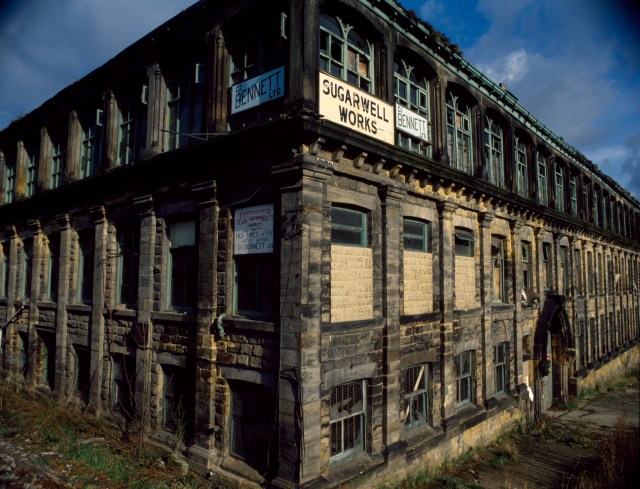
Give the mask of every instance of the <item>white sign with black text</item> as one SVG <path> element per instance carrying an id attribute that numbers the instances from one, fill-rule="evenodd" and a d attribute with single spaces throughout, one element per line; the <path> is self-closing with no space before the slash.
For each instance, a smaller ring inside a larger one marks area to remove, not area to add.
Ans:
<path id="1" fill-rule="evenodd" d="M 353 130 L 391 144 L 394 142 L 393 106 L 388 104 L 366 92 L 329 75 L 319 71 L 319 85 L 320 89 L 319 104 L 319 111 L 325 119 L 349 128 Z"/>
<path id="2" fill-rule="evenodd" d="M 426 118 L 415 112 L 401 105 L 396 104 L 396 127 L 397 129 L 423 141 L 429 142 L 428 122 Z"/>
<path id="3" fill-rule="evenodd" d="M 240 83 L 231 87 L 231 113 L 233 114 L 256 107 L 262 104 L 284 96 L 285 87 L 284 84 L 284 67 L 280 67 L 276 69 Z"/>
<path id="4" fill-rule="evenodd" d="M 256 206 L 236 209 L 234 215 L 234 254 L 238 255 L 268 253 L 273 253 L 273 234 L 274 208 L 272 204 Z"/>

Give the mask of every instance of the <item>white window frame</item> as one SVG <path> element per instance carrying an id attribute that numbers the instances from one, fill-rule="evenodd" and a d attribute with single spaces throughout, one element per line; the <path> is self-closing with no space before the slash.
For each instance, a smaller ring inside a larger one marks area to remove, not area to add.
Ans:
<path id="1" fill-rule="evenodd" d="M 431 131 L 430 105 L 429 94 L 430 87 L 428 79 L 422 75 L 419 79 L 414 67 L 410 65 L 403 60 L 396 64 L 394 75 L 394 93 L 396 103 L 413 111 L 427 119 L 428 123 L 427 131 Z M 427 157 L 431 157 L 431 145 L 417 138 L 398 130 L 396 132 L 396 141 L 397 145 L 404 148 Z"/>
<path id="2" fill-rule="evenodd" d="M 548 199 L 548 182 L 547 177 L 548 169 L 547 160 L 545 156 L 538 152 L 536 157 L 537 157 L 537 165 L 538 196 L 538 203 L 547 206 L 549 202 Z"/>
<path id="3" fill-rule="evenodd" d="M 320 69 L 344 81 L 370 93 L 375 93 L 374 78 L 374 51 L 373 44 L 358 32 L 353 26 L 346 23 L 341 18 L 321 14 L 320 21 L 320 44 L 319 61 Z M 329 49 L 322 49 L 325 44 Z M 363 70 L 362 63 L 367 63 Z M 336 58 L 339 52 L 341 59 Z"/>
<path id="4" fill-rule="evenodd" d="M 406 429 L 409 430 L 430 424 L 430 402 L 428 388 L 430 384 L 430 364 L 419 364 L 406 369 L 404 379 L 405 383 L 404 388 L 405 392 L 403 398 L 404 399 L 402 417 L 402 422 Z"/>
<path id="5" fill-rule="evenodd" d="M 484 139 L 484 145 L 487 169 L 490 182 L 503 189 L 504 187 L 503 129 L 497 122 L 488 116 L 485 116 Z"/>
<path id="6" fill-rule="evenodd" d="M 474 378 L 473 374 L 474 370 L 474 350 L 469 350 L 454 356 L 454 360 L 456 387 L 456 407 L 459 408 L 463 407 L 472 403 L 474 398 L 473 394 L 474 382 Z"/>
<path id="7" fill-rule="evenodd" d="M 367 390 L 366 380 L 359 380 L 337 386 L 332 388 L 330 394 L 329 412 L 330 420 L 330 461 L 339 460 L 361 452 L 366 449 L 367 405 Z M 348 390 L 352 390 L 352 397 L 356 400 L 348 401 Z M 353 440 L 348 437 L 349 430 L 354 432 Z M 356 393 L 359 389 L 359 402 Z"/>
<path id="8" fill-rule="evenodd" d="M 516 135 L 515 140 L 516 172 L 516 190 L 519 196 L 528 197 L 529 193 L 528 176 L 528 163 L 526 146 Z"/>
<path id="9" fill-rule="evenodd" d="M 469 106 L 459 101 L 459 97 L 450 92 L 447 96 L 446 109 L 447 107 L 447 147 L 451 166 L 465 173 L 469 174 L 473 174 L 473 148 L 472 144 L 473 134 L 473 128 L 471 116 L 471 110 Z"/>

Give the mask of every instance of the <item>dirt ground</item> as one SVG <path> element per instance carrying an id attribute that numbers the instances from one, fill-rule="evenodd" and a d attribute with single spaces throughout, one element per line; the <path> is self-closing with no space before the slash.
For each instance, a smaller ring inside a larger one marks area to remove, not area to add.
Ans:
<path id="1" fill-rule="evenodd" d="M 525 435 L 518 437 L 513 444 L 501 440 L 477 453 L 477 458 L 468 464 L 455 478 L 469 487 L 482 487 L 486 489 L 546 489 L 586 487 L 603 487 L 594 480 L 592 484 L 579 476 L 587 469 L 595 466 L 599 454 L 614 432 L 624 426 L 636 433 L 635 445 L 640 424 L 640 391 L 637 378 L 628 378 L 626 383 L 588 400 L 578 400 L 568 409 L 552 409 L 538 426 Z M 615 487 L 640 487 L 639 460 L 635 459 L 635 477 L 629 478 L 621 485 Z M 503 454 L 512 454 L 508 458 Z"/>

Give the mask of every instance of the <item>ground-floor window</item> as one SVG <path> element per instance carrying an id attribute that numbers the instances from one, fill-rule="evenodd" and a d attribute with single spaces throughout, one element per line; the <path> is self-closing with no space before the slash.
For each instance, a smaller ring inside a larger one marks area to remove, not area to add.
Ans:
<path id="1" fill-rule="evenodd" d="M 90 360 L 89 351 L 86 347 L 73 346 L 71 349 L 71 353 L 73 357 L 73 392 L 84 404 L 88 404 L 89 400 L 90 384 Z"/>
<path id="2" fill-rule="evenodd" d="M 112 356 L 111 365 L 111 397 L 112 409 L 119 412 L 127 418 L 132 418 L 134 414 L 133 410 L 134 406 L 135 392 L 135 361 L 131 356 L 117 354 Z"/>
<path id="3" fill-rule="evenodd" d="M 40 358 L 42 370 L 41 383 L 47 385 L 53 390 L 55 387 L 55 336 L 50 333 L 44 333 L 39 335 L 40 343 Z"/>
<path id="4" fill-rule="evenodd" d="M 495 386 L 496 394 L 505 392 L 508 387 L 508 363 L 507 359 L 508 349 L 508 343 L 504 342 L 494 346 L 494 357 L 495 379 Z"/>
<path id="5" fill-rule="evenodd" d="M 429 423 L 429 415 L 430 411 L 429 398 L 427 389 L 429 384 L 430 372 L 428 363 L 411 367 L 405 371 L 404 386 L 404 393 L 403 422 L 406 429 L 412 429 Z"/>
<path id="6" fill-rule="evenodd" d="M 365 429 L 365 414 L 366 402 L 364 381 L 357 381 L 335 387 L 331 390 L 330 409 L 330 457 L 341 457 L 362 451 L 365 447 L 364 433 Z"/>
<path id="7" fill-rule="evenodd" d="M 276 421 L 277 401 L 274 390 L 264 386 L 248 382 L 238 381 L 229 381 L 231 392 L 230 445 L 230 453 L 262 473 L 275 466 L 278 454 L 277 445 Z"/>
<path id="8" fill-rule="evenodd" d="M 173 433 L 183 441 L 189 431 L 192 420 L 191 411 L 192 402 L 189 392 L 185 368 L 172 365 L 162 365 L 163 378 L 162 407 L 162 427 Z"/>
<path id="9" fill-rule="evenodd" d="M 19 332 L 18 335 L 18 364 L 20 372 L 23 376 L 26 375 L 28 368 L 28 337 L 27 333 Z"/>
<path id="10" fill-rule="evenodd" d="M 456 405 L 459 407 L 463 406 L 472 402 L 472 382 L 473 378 L 472 373 L 472 369 L 473 351 L 470 350 L 454 356 L 456 381 Z"/>

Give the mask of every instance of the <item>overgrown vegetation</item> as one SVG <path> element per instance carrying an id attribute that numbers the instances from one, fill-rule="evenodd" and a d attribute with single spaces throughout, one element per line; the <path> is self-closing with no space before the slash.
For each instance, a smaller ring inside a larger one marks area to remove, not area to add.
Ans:
<path id="1" fill-rule="evenodd" d="M 16 393 L 2 386 L 0 390 L 0 436 L 4 441 L 27 447 L 33 453 L 40 454 L 34 463 L 38 465 L 47 465 L 57 473 L 65 475 L 61 482 L 67 487 L 98 487 L 143 489 L 204 488 L 212 487 L 211 483 L 195 475 L 180 477 L 174 475 L 174 471 L 166 467 L 169 454 L 150 444 L 145 444 L 143 450 L 139 452 L 137 444 L 128 443 L 123 440 L 121 431 L 96 417 L 45 401 L 30 399 L 26 395 Z"/>
<path id="2" fill-rule="evenodd" d="M 519 423 L 509 432 L 484 449 L 472 449 L 457 459 L 449 461 L 434 469 L 416 474 L 404 480 L 383 485 L 378 489 L 480 489 L 478 469 L 481 465 L 504 474 L 504 483 L 501 487 L 513 487 L 509 470 L 509 466 L 528 456 L 525 447 L 521 453 L 521 447 L 534 446 L 549 442 L 560 443 L 593 455 L 577 465 L 570 481 L 563 485 L 563 489 L 593 489 L 637 487 L 640 482 L 639 466 L 640 454 L 640 437 L 638 429 L 631 426 L 623 416 L 612 433 L 603 434 L 561 425 L 551 418 L 545 418 L 537 422 Z M 606 384 L 583 390 L 579 400 L 595 399 L 607 392 L 617 392 L 632 384 L 637 385 L 640 381 L 638 368 Z M 579 401 L 571 398 L 564 407 L 568 409 L 577 409 Z M 525 481 L 524 487 L 530 489 L 534 487 Z M 467 482 L 471 477 L 475 482 Z M 517 487 L 523 487 L 521 482 Z"/>

